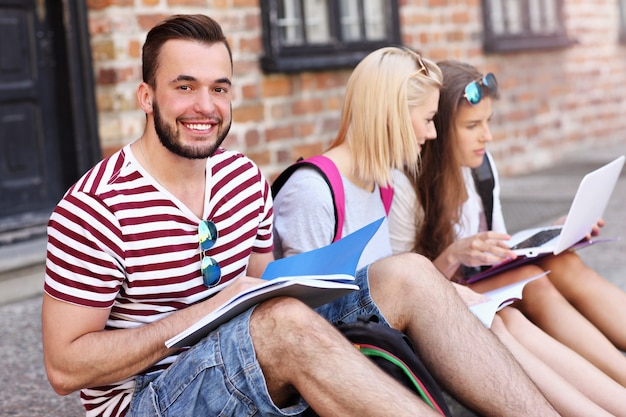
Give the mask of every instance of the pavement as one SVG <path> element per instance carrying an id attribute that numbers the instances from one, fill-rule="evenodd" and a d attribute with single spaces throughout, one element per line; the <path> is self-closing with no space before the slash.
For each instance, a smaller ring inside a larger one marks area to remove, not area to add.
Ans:
<path id="1" fill-rule="evenodd" d="M 62 416 L 69 417 L 85 415 L 77 393 L 62 397 L 57 395 L 48 384 L 43 364 L 41 338 L 41 295 L 32 297 L 0 306 L 0 416 Z M 626 152 L 626 142 L 610 148 L 591 149 L 568 156 L 551 168 L 525 175 L 502 178 L 502 198 L 504 214 L 510 233 L 524 228 L 548 224 L 553 220 L 566 213 L 581 178 L 588 172 Z M 606 225 L 601 233 L 605 236 L 616 237 L 624 236 L 622 240 L 596 245 L 580 251 L 581 257 L 591 266 L 626 292 L 626 264 L 623 259 L 626 252 L 626 217 L 623 212 L 626 205 L 626 169 L 624 169 L 605 214 Z"/>

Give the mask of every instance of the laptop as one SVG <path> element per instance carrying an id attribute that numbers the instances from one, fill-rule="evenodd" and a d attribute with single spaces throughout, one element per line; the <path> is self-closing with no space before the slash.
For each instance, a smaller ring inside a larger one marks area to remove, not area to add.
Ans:
<path id="1" fill-rule="evenodd" d="M 586 237 L 591 232 L 592 228 L 603 215 L 618 179 L 625 161 L 625 156 L 623 155 L 613 161 L 585 175 L 581 181 L 568 213 L 565 223 L 561 226 L 555 226 L 527 229 L 514 234 L 508 243 L 512 251 L 519 256 L 534 257 L 551 253 L 556 255 L 574 246 Z"/>

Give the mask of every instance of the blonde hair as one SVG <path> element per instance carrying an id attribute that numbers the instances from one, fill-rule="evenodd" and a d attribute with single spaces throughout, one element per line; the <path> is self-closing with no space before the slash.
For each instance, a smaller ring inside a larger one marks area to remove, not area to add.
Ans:
<path id="1" fill-rule="evenodd" d="M 443 81 L 441 70 L 435 63 L 406 48 L 396 47 L 386 47 L 374 51 L 365 57 L 356 67 L 348 80 L 338 135 L 329 147 L 333 148 L 347 141 L 353 160 L 353 169 L 356 177 L 365 181 L 373 180 L 381 186 L 387 186 L 391 180 L 391 169 L 417 169 L 420 151 L 411 121 L 410 109 L 424 103 L 430 93 L 441 88 Z"/>

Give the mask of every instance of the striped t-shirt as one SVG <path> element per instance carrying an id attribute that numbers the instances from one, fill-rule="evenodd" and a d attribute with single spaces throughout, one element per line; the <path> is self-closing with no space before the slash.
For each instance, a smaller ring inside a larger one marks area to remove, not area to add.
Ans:
<path id="1" fill-rule="evenodd" d="M 46 271 L 44 289 L 47 294 L 62 301 L 93 308 L 112 308 L 106 329 L 131 328 L 158 320 L 169 314 L 206 298 L 220 288 L 208 289 L 203 283 L 200 271 L 200 251 L 198 235 L 199 218 L 150 176 L 137 161 L 130 150 L 129 145 L 91 169 L 69 190 L 56 207 L 49 220 Z M 256 165 L 240 153 L 220 149 L 207 161 L 205 202 L 203 219 L 213 220 L 218 230 L 217 243 L 206 252 L 220 264 L 223 283 L 245 273 L 251 252 L 266 253 L 272 251 L 272 203 L 268 183 Z M 128 409 L 134 384 L 134 377 L 113 385 L 81 390 L 81 399 L 89 416 L 123 416 Z M 160 371 L 173 362 L 176 356 L 170 356 L 152 367 L 147 373 Z"/>

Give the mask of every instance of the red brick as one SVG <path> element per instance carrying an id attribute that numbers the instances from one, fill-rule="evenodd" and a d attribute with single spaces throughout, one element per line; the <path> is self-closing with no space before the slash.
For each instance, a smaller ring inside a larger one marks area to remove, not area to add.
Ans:
<path id="1" fill-rule="evenodd" d="M 313 114 L 318 113 L 323 109 L 322 101 L 319 99 L 312 98 L 314 99 L 302 100 L 298 101 L 293 104 L 293 115 Z"/>
<path id="2" fill-rule="evenodd" d="M 137 16 L 137 20 L 139 27 L 147 32 L 158 23 L 168 16 L 167 14 L 141 14 Z"/>
<path id="3" fill-rule="evenodd" d="M 192 6 L 197 7 L 208 6 L 208 1 L 206 0 L 168 0 L 167 3 L 168 6 Z"/>
<path id="4" fill-rule="evenodd" d="M 239 106 L 233 109 L 233 120 L 235 120 L 239 123 L 246 122 L 258 122 L 263 120 L 263 105 L 250 105 L 248 106 Z"/>
<path id="5" fill-rule="evenodd" d="M 260 7 L 259 2 L 259 0 L 232 0 L 233 4 L 232 6 L 235 8 L 239 8 L 239 7 L 243 8 L 252 7 Z M 265 0 L 260 0 L 263 1 Z"/>
<path id="6" fill-rule="evenodd" d="M 254 152 L 254 151 L 250 152 L 250 151 L 246 152 L 246 156 L 247 156 L 254 162 L 258 165 L 261 166 L 269 164 L 271 161 L 271 155 L 269 151 L 265 150 L 263 151 L 258 151 Z"/>
<path id="7" fill-rule="evenodd" d="M 294 134 L 294 128 L 292 124 L 285 126 L 279 126 L 266 129 L 265 134 L 267 142 L 272 142 L 283 139 L 289 138 L 293 138 Z"/>
<path id="8" fill-rule="evenodd" d="M 294 146 L 292 153 L 294 156 L 294 160 L 300 157 L 306 158 L 323 153 L 324 149 L 320 143 L 314 144 L 305 144 Z"/>
<path id="9" fill-rule="evenodd" d="M 284 76 L 279 76 L 277 75 L 264 78 L 262 82 L 262 93 L 264 97 L 275 97 L 290 96 L 293 92 L 293 87 L 290 79 Z"/>
<path id="10" fill-rule="evenodd" d="M 258 145 L 261 141 L 260 135 L 258 130 L 250 130 L 245 133 L 245 143 L 246 147 L 254 147 Z"/>
<path id="11" fill-rule="evenodd" d="M 135 40 L 130 40 L 128 44 L 128 53 L 129 57 L 133 58 L 140 59 L 141 55 L 141 49 L 142 45 L 139 41 Z"/>
<path id="12" fill-rule="evenodd" d="M 120 146 L 106 146 L 108 147 L 104 147 L 101 149 L 102 157 L 105 158 L 106 158 L 112 155 L 116 152 L 122 147 Z"/>
<path id="13" fill-rule="evenodd" d="M 248 100 L 258 100 L 260 96 L 259 89 L 258 85 L 256 83 L 254 84 L 249 84 L 243 85 L 241 89 L 242 93 L 242 95 L 241 99 L 245 101 Z"/>

